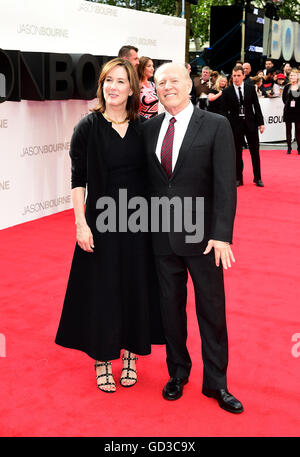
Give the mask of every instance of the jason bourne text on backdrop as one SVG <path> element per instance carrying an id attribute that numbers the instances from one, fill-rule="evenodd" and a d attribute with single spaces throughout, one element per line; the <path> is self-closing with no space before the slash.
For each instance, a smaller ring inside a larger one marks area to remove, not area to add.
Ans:
<path id="1" fill-rule="evenodd" d="M 198 243 L 202 241 L 204 236 L 204 197 L 187 197 L 181 198 L 177 196 L 170 198 L 165 196 L 161 197 L 150 197 L 150 207 L 149 206 L 148 200 L 140 196 L 133 197 L 128 200 L 127 189 L 119 189 L 118 210 L 116 202 L 112 197 L 106 196 L 100 197 L 97 201 L 96 208 L 103 210 L 98 216 L 96 220 L 96 225 L 97 229 L 100 233 L 111 232 L 125 232 L 129 231 L 133 233 L 140 232 L 149 232 L 149 228 L 152 233 L 173 231 L 180 233 L 184 230 L 191 235 L 185 235 L 185 243 Z M 128 210 L 130 210 L 130 215 L 128 218 Z"/>

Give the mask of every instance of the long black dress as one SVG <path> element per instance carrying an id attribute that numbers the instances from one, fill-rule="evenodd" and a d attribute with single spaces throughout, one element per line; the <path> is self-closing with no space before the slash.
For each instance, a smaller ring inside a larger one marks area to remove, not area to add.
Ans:
<path id="1" fill-rule="evenodd" d="M 289 84 L 284 87 L 282 95 L 282 99 L 284 104 L 283 116 L 283 120 L 286 125 L 286 136 L 288 148 L 291 150 L 292 138 L 292 123 L 296 124 L 295 125 L 295 134 L 297 145 L 298 152 L 300 155 L 300 90 L 294 91 L 291 90 L 292 86 L 293 85 Z"/>
<path id="2" fill-rule="evenodd" d="M 160 313 L 158 286 L 151 247 L 151 233 L 111 232 L 99 233 L 95 227 L 95 221 L 90 221 L 92 213 L 96 217 L 95 212 L 89 210 L 92 203 L 88 200 L 86 212 L 88 222 L 93 234 L 95 247 L 93 253 L 86 252 L 76 245 L 61 317 L 55 342 L 62 346 L 80 350 L 97 360 L 110 360 L 119 358 L 121 349 L 126 349 L 136 354 L 145 355 L 151 353 L 151 344 L 164 344 Z M 105 140 L 107 147 L 100 146 L 102 165 L 105 169 L 105 196 L 112 197 L 116 203 L 116 214 L 118 214 L 119 189 L 126 189 L 128 199 L 135 196 L 146 197 L 146 173 L 144 149 L 138 123 L 130 122 L 124 139 L 119 135 L 103 117 L 99 112 L 89 115 L 87 121 L 94 120 L 88 129 L 86 120 L 80 123 L 72 138 L 70 154 L 72 158 L 72 187 L 76 187 L 77 183 L 84 182 L 87 173 L 87 184 L 89 193 L 89 168 L 93 164 L 95 169 L 97 162 L 93 162 L 93 145 L 88 152 L 81 151 L 84 137 L 87 145 L 95 144 L 92 132 L 99 128 L 105 131 Z"/>
<path id="3" fill-rule="evenodd" d="M 284 104 L 283 119 L 284 122 L 289 122 L 293 123 L 298 122 L 300 121 L 300 90 L 294 91 L 291 90 L 292 84 L 287 84 L 289 85 L 285 86 L 283 91 L 282 98 Z M 291 102 L 294 102 L 294 104 L 291 108 Z"/>

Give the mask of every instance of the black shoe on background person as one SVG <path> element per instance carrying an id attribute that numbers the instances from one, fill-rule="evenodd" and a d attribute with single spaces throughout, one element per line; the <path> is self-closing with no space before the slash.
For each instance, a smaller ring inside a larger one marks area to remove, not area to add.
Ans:
<path id="1" fill-rule="evenodd" d="M 238 400 L 230 393 L 229 393 L 227 389 L 203 389 L 202 392 L 205 396 L 212 398 L 215 398 L 218 402 L 220 407 L 225 410 L 232 413 L 242 413 L 244 410 L 242 403 Z"/>
<path id="2" fill-rule="evenodd" d="M 181 397 L 183 393 L 183 389 L 184 385 L 188 383 L 188 378 L 171 378 L 165 386 L 162 393 L 163 397 L 167 400 L 176 400 Z"/>
<path id="3" fill-rule="evenodd" d="M 286 153 L 289 154 L 291 154 L 292 149 L 289 147 Z"/>
<path id="4" fill-rule="evenodd" d="M 257 185 L 256 186 L 260 187 L 264 187 L 264 185 L 261 179 L 255 180 L 254 178 L 253 182 Z"/>

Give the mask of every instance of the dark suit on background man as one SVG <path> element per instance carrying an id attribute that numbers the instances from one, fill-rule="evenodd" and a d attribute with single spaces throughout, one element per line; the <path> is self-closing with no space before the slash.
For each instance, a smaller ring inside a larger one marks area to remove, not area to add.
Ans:
<path id="1" fill-rule="evenodd" d="M 251 155 L 254 179 L 257 186 L 262 187 L 260 160 L 259 149 L 259 142 L 258 127 L 263 132 L 264 126 L 264 122 L 262 113 L 254 85 L 243 84 L 244 76 L 242 67 L 236 67 L 233 71 L 233 78 L 240 77 L 235 88 L 234 83 L 223 91 L 222 98 L 222 113 L 229 119 L 232 129 L 234 138 L 236 153 L 236 172 L 237 186 L 243 185 L 243 164 L 242 153 L 244 141 L 244 136 L 246 137 Z M 241 99 L 240 97 L 238 88 L 241 88 Z"/>
<path id="2" fill-rule="evenodd" d="M 226 325 L 223 271 L 219 259 L 226 269 L 234 259 L 231 247 L 236 204 L 235 159 L 234 143 L 229 122 L 222 116 L 204 111 L 189 103 L 189 90 L 186 97 L 184 84 L 189 85 L 188 74 L 183 67 L 175 64 L 166 64 L 159 68 L 155 77 L 158 96 L 167 111 L 143 124 L 149 177 L 149 189 L 151 197 L 179 197 L 183 202 L 185 197 L 193 197 L 192 216 L 196 215 L 195 197 L 204 197 L 204 238 L 196 243 L 186 243 L 187 231 L 175 232 L 174 227 L 168 232 L 152 233 L 153 244 L 161 293 L 161 304 L 166 342 L 167 362 L 170 379 L 163 391 L 164 398 L 168 400 L 176 400 L 182 395 L 183 387 L 188 381 L 192 363 L 186 344 L 187 334 L 186 304 L 188 271 L 191 276 L 195 292 L 196 311 L 202 342 L 202 355 L 204 367 L 202 391 L 204 395 L 214 397 L 222 408 L 228 411 L 237 413 L 243 411 L 242 404 L 227 392 L 227 382 L 228 345 Z M 175 117 L 174 154 L 176 147 L 179 152 L 172 164 L 172 174 L 168 177 L 159 156 L 160 142 L 171 117 Z"/>
<path id="3" fill-rule="evenodd" d="M 244 76 L 245 74 L 244 83 L 246 84 L 250 84 L 254 86 L 254 82 L 251 77 L 251 67 L 250 63 L 246 62 L 242 64 L 243 70 L 244 68 Z"/>

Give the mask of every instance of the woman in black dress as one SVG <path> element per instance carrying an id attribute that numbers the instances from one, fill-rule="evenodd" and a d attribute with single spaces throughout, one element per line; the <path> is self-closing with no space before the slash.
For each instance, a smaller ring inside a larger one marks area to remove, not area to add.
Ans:
<path id="1" fill-rule="evenodd" d="M 222 102 L 221 98 L 223 90 L 228 86 L 228 82 L 226 77 L 222 75 L 220 75 L 216 81 L 214 87 L 209 90 L 208 95 L 209 104 L 208 105 L 208 111 L 213 112 L 218 114 L 222 114 Z"/>
<path id="2" fill-rule="evenodd" d="M 95 365 L 98 388 L 105 392 L 114 392 L 116 388 L 110 360 L 119 359 L 123 348 L 123 367 L 120 382 L 123 387 L 130 387 L 137 382 L 136 364 L 136 354 L 146 355 L 151 352 L 151 344 L 164 344 L 160 315 L 158 286 L 152 254 L 150 233 L 142 232 L 133 233 L 120 228 L 128 221 L 121 220 L 121 207 L 119 203 L 119 191 L 129 199 L 137 196 L 146 198 L 146 175 L 144 151 L 141 133 L 141 120 L 137 113 L 139 106 L 139 83 L 134 69 L 128 60 L 117 58 L 104 65 L 100 76 L 97 94 L 99 105 L 76 125 L 71 141 L 70 154 L 72 162 L 72 195 L 77 231 L 77 240 L 61 317 L 55 341 L 58 345 L 83 351 L 96 361 Z M 116 215 L 115 227 L 104 233 L 99 224 L 99 217 L 107 211 L 107 207 L 100 208 L 99 199 L 104 196 L 115 203 L 115 213 L 109 214 L 108 219 Z M 84 211 L 86 190 L 87 188 L 86 210 Z"/>
<path id="3" fill-rule="evenodd" d="M 284 88 L 282 95 L 282 99 L 284 104 L 283 119 L 286 125 L 286 138 L 288 149 L 286 154 L 291 154 L 292 148 L 292 123 L 296 124 L 295 125 L 295 132 L 296 140 L 297 144 L 298 154 L 300 154 L 300 88 L 299 71 L 294 67 L 289 74 L 289 83 Z"/>

